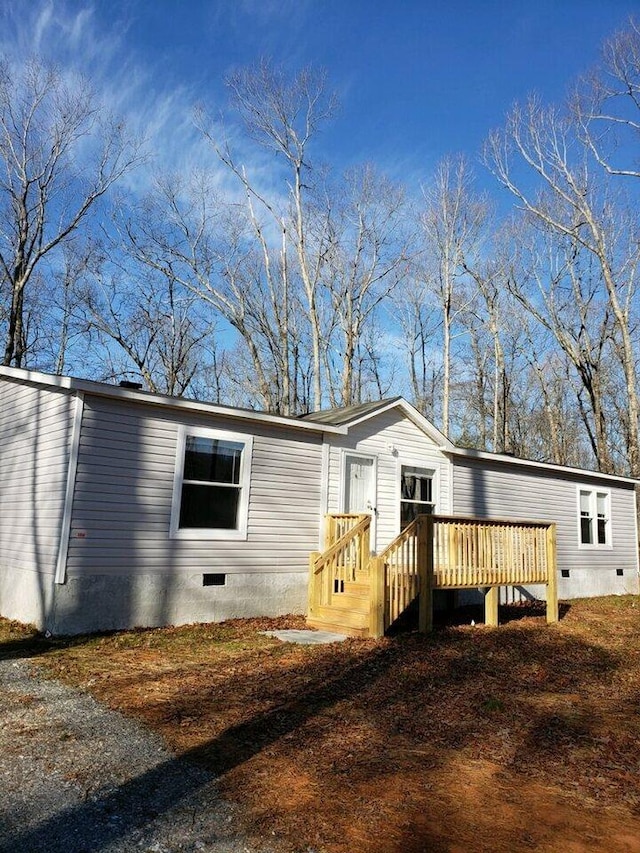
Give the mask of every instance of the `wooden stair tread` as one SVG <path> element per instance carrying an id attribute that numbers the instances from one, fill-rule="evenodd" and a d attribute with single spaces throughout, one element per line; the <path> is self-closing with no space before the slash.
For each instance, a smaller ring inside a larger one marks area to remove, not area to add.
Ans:
<path id="1" fill-rule="evenodd" d="M 369 614 L 351 610 L 351 609 L 325 605 L 318 607 L 312 618 L 316 619 L 352 627 L 357 628 L 368 628 L 369 622 Z"/>
<path id="2" fill-rule="evenodd" d="M 334 593 L 332 596 L 331 608 L 347 609 L 368 614 L 370 609 L 369 596 L 345 591 L 341 593 Z"/>

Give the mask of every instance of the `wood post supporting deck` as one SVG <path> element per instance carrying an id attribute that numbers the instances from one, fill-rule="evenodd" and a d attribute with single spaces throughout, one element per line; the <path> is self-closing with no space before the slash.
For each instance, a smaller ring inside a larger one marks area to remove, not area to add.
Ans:
<path id="1" fill-rule="evenodd" d="M 497 627 L 499 623 L 498 617 L 499 595 L 499 587 L 489 587 L 485 593 L 485 626 Z"/>
<path id="2" fill-rule="evenodd" d="M 417 560 L 419 579 L 419 631 L 424 634 L 431 631 L 433 627 L 433 580 L 434 558 L 434 539 L 433 518 L 428 515 L 420 515 L 417 520 Z"/>
<path id="3" fill-rule="evenodd" d="M 377 557 L 373 557 L 370 561 L 370 614 L 369 635 L 373 638 L 379 638 L 384 636 L 385 628 L 385 590 L 386 586 L 385 571 L 385 562 L 383 558 Z"/>
<path id="4" fill-rule="evenodd" d="M 546 607 L 546 613 L 547 623 L 552 623 L 557 622 L 559 618 L 558 607 L 557 563 L 556 542 L 556 523 L 549 525 L 546 535 L 548 576 L 546 595 L 547 602 Z"/>

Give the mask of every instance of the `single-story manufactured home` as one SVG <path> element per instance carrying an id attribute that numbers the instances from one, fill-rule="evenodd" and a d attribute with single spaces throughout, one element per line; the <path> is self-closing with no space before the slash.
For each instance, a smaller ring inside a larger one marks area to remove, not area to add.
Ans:
<path id="1" fill-rule="evenodd" d="M 465 524 L 444 534 L 429 558 L 432 571 L 439 553 L 457 553 L 459 565 L 481 561 L 493 574 L 459 574 L 439 583 L 464 588 L 501 586 L 500 566 L 518 563 L 517 594 L 545 595 L 544 582 L 554 583 L 561 598 L 639 592 L 635 480 L 456 447 L 402 397 L 292 418 L 153 394 L 138 389 L 5 367 L 0 369 L 0 614 L 59 634 L 304 612 L 323 603 L 309 595 L 309 578 L 341 551 L 343 560 L 350 530 L 357 530 L 359 554 L 382 555 L 416 520 L 428 516 Z M 405 561 L 395 580 L 397 600 L 417 592 L 409 576 L 419 561 L 419 546 L 407 540 L 393 552 Z M 323 589 L 344 595 L 344 609 L 354 605 L 360 579 L 352 573 L 353 590 L 345 590 L 345 578 L 334 573 Z M 475 519 L 491 522 L 469 537 Z M 535 560 L 547 560 L 544 577 L 534 566 Z"/>

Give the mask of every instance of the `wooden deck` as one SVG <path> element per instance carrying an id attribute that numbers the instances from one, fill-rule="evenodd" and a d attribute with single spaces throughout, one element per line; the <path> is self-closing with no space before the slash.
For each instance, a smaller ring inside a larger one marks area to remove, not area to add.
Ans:
<path id="1" fill-rule="evenodd" d="M 547 522 L 473 518 L 441 515 L 420 515 L 378 556 L 370 552 L 370 515 L 342 515 L 327 516 L 325 551 L 310 554 L 308 623 L 314 627 L 330 628 L 357 636 L 381 637 L 416 597 L 419 601 L 419 625 L 421 632 L 432 629 L 433 590 L 476 588 L 483 590 L 485 597 L 485 623 L 498 625 L 498 595 L 500 586 L 545 584 L 547 588 L 547 622 L 558 619 L 555 525 Z"/>

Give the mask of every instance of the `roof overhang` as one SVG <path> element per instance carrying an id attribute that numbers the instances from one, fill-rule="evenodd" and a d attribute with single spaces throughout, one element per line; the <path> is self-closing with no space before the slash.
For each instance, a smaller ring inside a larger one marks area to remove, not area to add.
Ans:
<path id="1" fill-rule="evenodd" d="M 491 461 L 513 466 L 535 468 L 558 473 L 573 474 L 577 476 L 620 482 L 632 485 L 640 483 L 637 479 L 616 475 L 609 474 L 578 468 L 551 463 L 534 461 L 514 456 L 470 449 L 453 447 L 452 455 L 485 461 Z"/>
<path id="2" fill-rule="evenodd" d="M 0 366 L 0 377 L 31 384 L 35 384 L 56 389 L 116 399 L 143 405 L 181 411 L 185 411 L 283 427 L 304 432 L 319 434 L 325 433 L 342 435 L 347 434 L 347 427 L 310 422 L 296 418 L 269 414 L 262 412 L 179 398 L 144 391 L 113 386 L 105 383 L 64 376 L 56 376 L 17 368 Z"/>

